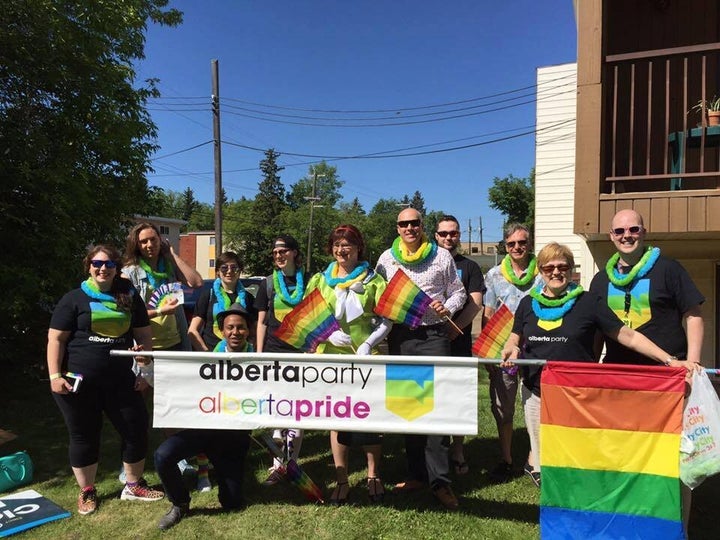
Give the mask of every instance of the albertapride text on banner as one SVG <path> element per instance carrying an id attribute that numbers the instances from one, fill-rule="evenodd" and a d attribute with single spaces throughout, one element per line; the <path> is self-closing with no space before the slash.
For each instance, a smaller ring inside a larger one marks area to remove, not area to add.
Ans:
<path id="1" fill-rule="evenodd" d="M 477 361 L 472 358 L 442 357 L 375 356 L 251 353 L 203 353 L 155 351 L 154 426 L 173 428 L 223 428 L 251 429 L 265 427 L 291 427 L 391 433 L 454 434 L 477 434 Z"/>

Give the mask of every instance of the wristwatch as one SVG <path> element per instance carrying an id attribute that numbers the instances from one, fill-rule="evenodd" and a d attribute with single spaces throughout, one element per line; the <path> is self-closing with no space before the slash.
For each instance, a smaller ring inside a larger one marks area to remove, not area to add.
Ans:
<path id="1" fill-rule="evenodd" d="M 667 366 L 670 366 L 672 361 L 678 361 L 678 358 L 675 356 L 669 356 L 668 358 L 663 361 L 663 364 Z"/>

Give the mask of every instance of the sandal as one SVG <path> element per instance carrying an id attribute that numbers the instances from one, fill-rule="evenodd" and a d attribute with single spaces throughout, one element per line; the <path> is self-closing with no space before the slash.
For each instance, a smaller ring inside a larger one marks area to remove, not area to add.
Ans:
<path id="1" fill-rule="evenodd" d="M 340 506 L 344 505 L 347 501 L 349 493 L 349 486 L 347 481 L 343 482 L 338 482 L 330 497 L 329 504 L 333 506 Z"/>
<path id="2" fill-rule="evenodd" d="M 468 473 L 469 469 L 467 462 L 454 459 L 449 459 L 454 469 L 456 475 L 464 475 Z"/>
<path id="3" fill-rule="evenodd" d="M 372 504 L 381 504 L 384 502 L 385 490 L 382 481 L 379 477 L 368 477 L 367 482 L 369 499 Z"/>

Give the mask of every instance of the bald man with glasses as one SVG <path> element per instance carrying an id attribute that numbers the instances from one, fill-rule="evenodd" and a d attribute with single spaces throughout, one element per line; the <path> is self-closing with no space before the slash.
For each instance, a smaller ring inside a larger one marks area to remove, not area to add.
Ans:
<path id="1" fill-rule="evenodd" d="M 399 213 L 397 220 L 397 236 L 391 249 L 381 253 L 375 270 L 389 282 L 400 269 L 421 289 L 433 299 L 423 318 L 420 326 L 414 329 L 402 324 L 395 324 L 388 337 L 390 355 L 450 356 L 451 351 L 447 319 L 462 309 L 467 296 L 451 254 L 447 250 L 439 248 L 425 233 L 421 214 L 413 208 L 406 208 Z M 456 510 L 460 504 L 450 488 L 448 454 L 449 437 L 436 435 L 407 434 L 405 441 L 409 478 L 394 487 L 396 492 L 411 491 L 423 488 L 429 482 L 436 498 L 449 510 Z"/>
<path id="2" fill-rule="evenodd" d="M 705 299 L 694 284 L 686 270 L 676 261 L 662 256 L 658 247 L 645 246 L 646 231 L 641 214 L 628 209 L 617 212 L 612 220 L 609 237 L 617 250 L 605 267 L 595 275 L 589 289 L 600 295 L 624 324 L 644 335 L 660 347 L 679 359 L 700 363 L 704 328 L 701 307 Z M 606 340 L 606 355 L 603 362 L 614 363 L 655 365 L 654 361 L 626 348 L 613 340 Z M 683 320 L 687 329 L 687 335 L 683 326 Z"/>

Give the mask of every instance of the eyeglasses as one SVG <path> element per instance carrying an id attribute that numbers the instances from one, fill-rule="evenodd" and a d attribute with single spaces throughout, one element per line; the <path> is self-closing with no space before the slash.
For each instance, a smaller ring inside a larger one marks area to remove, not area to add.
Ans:
<path id="1" fill-rule="evenodd" d="M 517 241 L 510 241 L 505 243 L 506 247 L 511 249 L 515 247 L 516 245 L 519 247 L 523 247 L 527 246 L 528 242 L 527 240 L 521 240 Z"/>
<path id="2" fill-rule="evenodd" d="M 334 245 L 333 243 L 333 248 L 337 250 L 350 250 L 356 247 L 355 245 L 349 244 L 345 244 L 335 243 Z"/>
<path id="3" fill-rule="evenodd" d="M 99 260 L 95 259 L 97 260 L 91 260 L 90 263 L 93 268 L 99 269 L 103 267 L 104 266 L 108 269 L 112 269 L 116 268 L 117 264 L 114 261 L 110 260 Z"/>
<path id="4" fill-rule="evenodd" d="M 415 219 L 411 220 L 406 220 L 398 221 L 396 225 L 400 228 L 405 228 L 409 227 L 416 228 L 421 226 L 421 220 L 419 219 Z"/>
<path id="5" fill-rule="evenodd" d="M 239 271 L 239 266 L 234 264 L 224 264 L 219 267 L 219 270 L 223 273 L 234 273 Z"/>
<path id="6" fill-rule="evenodd" d="M 290 250 L 286 248 L 284 249 L 276 249 L 272 250 L 272 255 L 273 257 L 278 256 L 283 256 L 289 252 Z"/>
<path id="7" fill-rule="evenodd" d="M 636 235 L 640 233 L 644 228 L 640 226 L 632 226 L 627 228 L 620 227 L 612 229 L 611 232 L 616 236 L 623 236 L 627 232 L 632 235 Z"/>
<path id="8" fill-rule="evenodd" d="M 455 238 L 459 236 L 459 231 L 437 231 L 436 234 L 441 237 L 445 238 L 449 236 L 452 238 Z"/>
<path id="9" fill-rule="evenodd" d="M 557 265 L 550 264 L 539 267 L 544 274 L 552 275 L 556 270 L 561 273 L 566 273 L 570 270 L 570 266 L 567 264 L 561 264 Z"/>

